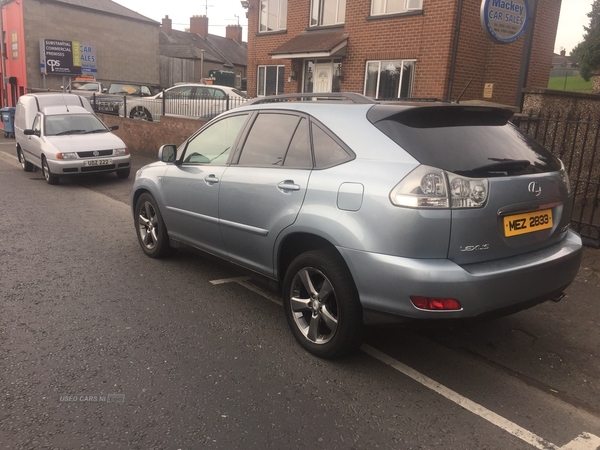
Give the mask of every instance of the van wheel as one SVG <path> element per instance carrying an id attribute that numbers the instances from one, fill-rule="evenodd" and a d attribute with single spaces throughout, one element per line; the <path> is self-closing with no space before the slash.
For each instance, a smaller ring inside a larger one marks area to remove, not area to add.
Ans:
<path id="1" fill-rule="evenodd" d="M 285 316 L 292 333 L 301 346 L 318 357 L 330 359 L 341 357 L 354 351 L 362 342 L 363 332 L 362 309 L 357 290 L 349 270 L 342 258 L 334 249 L 324 249 L 301 254 L 291 263 L 286 273 L 283 288 L 283 299 Z"/>
<path id="2" fill-rule="evenodd" d="M 26 160 L 20 148 L 17 149 L 17 154 L 18 158 L 23 170 L 26 172 L 32 172 L 33 170 L 33 164 L 27 161 Z"/>
<path id="3" fill-rule="evenodd" d="M 152 116 L 149 111 L 145 108 L 141 107 L 136 107 L 131 110 L 130 114 L 130 118 L 138 120 L 152 121 Z"/>
<path id="4" fill-rule="evenodd" d="M 52 174 L 49 168 L 46 157 L 42 155 L 42 172 L 48 184 L 55 185 L 59 183 L 59 177 L 55 175 Z"/>

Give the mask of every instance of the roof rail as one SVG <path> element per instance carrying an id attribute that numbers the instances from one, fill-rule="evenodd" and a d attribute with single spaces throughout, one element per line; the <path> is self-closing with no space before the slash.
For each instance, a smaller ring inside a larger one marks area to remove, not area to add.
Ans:
<path id="1" fill-rule="evenodd" d="M 392 101 L 413 102 L 440 102 L 449 103 L 444 101 L 437 98 L 422 98 L 404 97 L 401 97 L 397 98 L 378 98 L 377 101 L 382 102 Z"/>
<path id="2" fill-rule="evenodd" d="M 282 94 L 257 98 L 244 104 L 247 105 L 252 105 L 266 103 L 270 103 L 305 100 L 317 100 L 321 99 L 326 100 L 349 100 L 353 103 L 358 104 L 374 104 L 378 102 L 371 98 L 361 94 L 353 93 L 331 92 L 329 93 L 304 93 Z"/>

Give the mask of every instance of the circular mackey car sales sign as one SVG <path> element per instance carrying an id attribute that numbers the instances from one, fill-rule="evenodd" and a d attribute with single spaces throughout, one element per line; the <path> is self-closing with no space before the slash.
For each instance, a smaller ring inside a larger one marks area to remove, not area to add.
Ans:
<path id="1" fill-rule="evenodd" d="M 511 43 L 518 39 L 525 30 L 527 25 L 529 13 L 527 0 L 483 0 L 481 6 L 480 14 L 482 27 L 487 34 L 495 41 L 501 43 Z"/>

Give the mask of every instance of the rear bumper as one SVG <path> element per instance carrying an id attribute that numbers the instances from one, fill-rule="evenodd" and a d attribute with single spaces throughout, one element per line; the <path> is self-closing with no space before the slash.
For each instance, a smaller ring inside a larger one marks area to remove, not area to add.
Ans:
<path id="1" fill-rule="evenodd" d="M 526 254 L 499 260 L 461 266 L 446 259 L 415 259 L 363 252 L 341 248 L 338 249 L 348 265 L 355 281 L 364 310 L 365 324 L 404 322 L 413 320 L 442 321 L 453 319 L 465 319 L 497 314 L 508 314 L 555 297 L 572 282 L 578 272 L 582 255 L 581 237 L 569 230 L 564 239 L 555 245 Z M 462 304 L 462 311 L 425 311 L 416 308 L 410 300 L 410 295 L 417 296 L 454 298 Z"/>

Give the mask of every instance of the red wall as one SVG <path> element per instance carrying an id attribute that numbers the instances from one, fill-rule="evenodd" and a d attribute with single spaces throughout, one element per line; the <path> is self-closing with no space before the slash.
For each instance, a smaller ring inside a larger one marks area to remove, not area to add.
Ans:
<path id="1" fill-rule="evenodd" d="M 26 61 L 23 20 L 23 12 L 21 2 L 14 1 L 3 6 L 2 10 L 3 28 L 5 36 L 5 65 L 7 77 L 16 77 L 16 85 L 6 84 L 8 102 L 8 106 L 16 106 L 16 100 L 22 94 L 27 93 L 26 88 L 27 84 L 26 73 Z M 2 106 L 6 105 L 3 98 Z M 15 37 L 16 41 L 12 42 Z"/>

